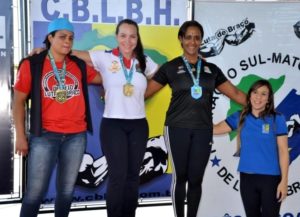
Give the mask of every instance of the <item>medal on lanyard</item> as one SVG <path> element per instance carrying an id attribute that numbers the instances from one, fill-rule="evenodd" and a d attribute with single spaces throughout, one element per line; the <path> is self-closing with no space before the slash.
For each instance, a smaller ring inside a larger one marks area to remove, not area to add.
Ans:
<path id="1" fill-rule="evenodd" d="M 64 89 L 57 89 L 55 92 L 56 98 L 55 98 L 57 102 L 62 103 L 66 102 L 67 98 L 67 91 Z"/>
<path id="2" fill-rule="evenodd" d="M 121 63 L 125 78 L 126 78 L 126 84 L 123 85 L 123 93 L 124 95 L 129 97 L 133 95 L 134 91 L 134 85 L 131 84 L 132 79 L 133 77 L 133 73 L 134 61 L 133 59 L 132 65 L 129 71 L 129 73 L 127 70 L 124 63 L 122 54 L 120 52 L 119 58 Z"/>
<path id="3" fill-rule="evenodd" d="M 48 55 L 50 59 L 51 65 L 53 69 L 55 76 L 58 82 L 58 87 L 56 91 L 55 92 L 55 100 L 60 103 L 62 103 L 66 102 L 67 98 L 67 92 L 65 88 L 65 84 L 66 68 L 66 64 L 64 59 L 63 66 L 63 67 L 61 71 L 61 77 L 59 74 L 58 70 L 56 66 L 55 61 L 52 54 L 51 53 L 49 49 L 48 54 Z"/>
<path id="4" fill-rule="evenodd" d="M 201 59 L 199 58 L 197 62 L 196 77 L 196 79 L 189 64 L 187 60 L 183 55 L 182 58 L 185 64 L 192 79 L 194 84 L 191 88 L 191 95 L 194 99 L 198 99 L 201 98 L 202 94 L 202 87 L 200 85 L 200 77 L 201 63 Z"/>
<path id="5" fill-rule="evenodd" d="M 201 87 L 198 85 L 193 85 L 191 88 L 191 95 L 194 99 L 198 99 L 201 98 L 202 94 L 202 87 Z"/>
<path id="6" fill-rule="evenodd" d="M 132 84 L 128 83 L 127 83 L 123 85 L 123 94 L 126 96 L 132 96 L 133 95 L 134 87 Z"/>

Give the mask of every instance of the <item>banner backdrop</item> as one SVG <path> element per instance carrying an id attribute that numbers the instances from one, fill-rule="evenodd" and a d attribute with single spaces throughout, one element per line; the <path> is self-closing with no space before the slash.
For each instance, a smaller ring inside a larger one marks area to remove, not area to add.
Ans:
<path id="1" fill-rule="evenodd" d="M 300 110 L 300 32 L 300 3 L 256 3 L 241 2 L 237 3 L 205 2 L 196 1 L 194 13 L 196 20 L 203 24 L 205 35 L 200 53 L 210 62 L 216 63 L 230 80 L 241 89 L 246 92 L 254 81 L 260 78 L 268 79 L 272 84 L 275 94 L 275 101 L 277 110 L 285 115 L 287 120 L 290 157 L 288 196 L 282 205 L 280 217 L 300 217 L 300 202 L 300 133 L 299 128 L 300 120 L 299 116 Z M 215 136 L 211 156 L 207 168 L 204 181 L 202 197 L 198 217 L 245 217 L 239 191 L 239 175 L 237 171 L 238 158 L 232 157 L 236 147 L 236 137 L 234 133 L 229 135 Z M 216 123 L 224 119 L 230 114 L 239 109 L 237 105 L 216 92 L 214 100 L 214 122 Z"/>
<path id="2" fill-rule="evenodd" d="M 33 47 L 41 47 L 46 34 L 49 21 L 58 17 L 64 17 L 69 18 L 74 25 L 75 29 L 75 40 L 73 48 L 81 50 L 102 49 L 111 49 L 117 46 L 115 38 L 115 33 L 116 23 L 124 18 L 132 18 L 140 25 L 140 31 L 145 51 L 156 63 L 161 64 L 174 57 L 180 54 L 181 50 L 177 37 L 179 25 L 186 20 L 187 14 L 187 1 L 183 0 L 174 1 L 168 0 L 158 0 L 154 1 L 138 0 L 134 0 L 120 1 L 116 0 L 70 1 L 43 1 L 34 0 L 31 4 L 31 12 L 33 43 Z M 170 97 L 170 90 L 166 87 L 154 97 L 146 102 L 146 109 L 147 117 L 150 129 L 150 135 L 144 160 L 140 173 L 141 179 L 140 196 L 141 200 L 149 198 L 156 200 L 158 198 L 165 198 L 170 201 L 170 190 L 171 176 L 167 152 L 162 135 L 165 116 Z M 100 87 L 96 86 L 90 86 L 89 89 L 94 131 L 93 135 L 88 134 L 88 146 L 80 169 L 74 198 L 74 202 L 83 202 L 104 201 L 106 194 L 107 164 L 102 152 L 99 137 L 99 128 L 104 106 L 100 94 L 104 90 Z M 44 204 L 53 203 L 55 196 L 55 175 L 54 173 L 46 198 L 45 196 Z M 178 8 L 182 8 L 179 12 Z"/>
<path id="3" fill-rule="evenodd" d="M 0 111 L 0 151 L 1 155 L 0 160 L 0 195 L 5 194 L 11 194 L 13 191 L 13 148 L 11 114 L 11 85 L 12 63 L 12 1 L 9 0 L 1 2 L 0 13 L 0 80 L 0 92 L 1 96 Z"/>

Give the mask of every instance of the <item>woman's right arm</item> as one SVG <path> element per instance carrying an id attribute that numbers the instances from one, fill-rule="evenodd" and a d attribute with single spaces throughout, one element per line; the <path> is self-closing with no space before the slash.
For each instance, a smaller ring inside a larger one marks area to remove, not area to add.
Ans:
<path id="1" fill-rule="evenodd" d="M 28 94 L 15 90 L 14 93 L 13 112 L 13 117 L 16 133 L 16 151 L 15 149 L 16 154 L 23 156 L 26 156 L 28 153 L 28 143 L 25 131 L 25 105 Z"/>
<path id="2" fill-rule="evenodd" d="M 232 131 L 232 130 L 225 120 L 224 120 L 213 126 L 213 134 L 216 135 L 228 133 Z"/>
<path id="3" fill-rule="evenodd" d="M 89 66 L 93 66 L 93 63 L 91 59 L 90 55 L 88 51 L 76 50 L 72 50 L 71 55 L 73 55 L 81 59 L 87 63 L 85 64 L 91 65 Z"/>
<path id="4" fill-rule="evenodd" d="M 72 50 L 71 55 L 75 56 L 81 59 L 87 63 L 85 64 L 91 65 L 89 66 L 93 66 L 93 65 L 90 55 L 88 51 L 78 50 Z M 35 54 L 38 54 L 45 50 L 46 48 L 41 47 L 39 48 L 34 48 L 29 54 L 29 56 L 31 56 Z"/>
<path id="5" fill-rule="evenodd" d="M 145 99 L 149 98 L 150 97 L 164 87 L 163 85 L 157 82 L 152 79 L 148 80 L 147 88 L 144 97 L 145 95 Z"/>

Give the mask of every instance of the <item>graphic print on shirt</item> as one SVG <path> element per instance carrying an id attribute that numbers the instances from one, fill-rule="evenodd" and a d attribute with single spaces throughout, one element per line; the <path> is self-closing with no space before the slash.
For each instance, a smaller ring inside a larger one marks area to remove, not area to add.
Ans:
<path id="1" fill-rule="evenodd" d="M 270 129 L 270 125 L 268 124 L 263 124 L 262 129 L 262 133 L 265 134 L 269 134 Z"/>
<path id="2" fill-rule="evenodd" d="M 112 60 L 112 63 L 109 69 L 110 72 L 115 73 L 119 71 L 120 71 L 121 67 L 118 61 L 114 60 L 113 62 Z"/>
<path id="3" fill-rule="evenodd" d="M 179 66 L 178 69 L 177 74 L 181 74 L 186 73 L 185 69 L 183 65 Z"/>
<path id="4" fill-rule="evenodd" d="M 50 71 L 45 74 L 42 79 L 42 88 L 44 92 L 44 97 L 47 98 L 51 98 L 51 99 L 55 100 L 56 96 L 56 91 L 59 87 L 59 84 L 57 80 L 53 71 Z M 66 74 L 65 79 L 66 80 L 62 82 L 66 82 L 65 87 L 67 91 L 67 100 L 68 100 L 75 96 L 79 96 L 80 94 L 80 90 L 78 78 L 76 77 L 72 74 L 67 71 Z M 62 71 L 63 70 L 59 69 L 59 75 L 62 80 Z"/>

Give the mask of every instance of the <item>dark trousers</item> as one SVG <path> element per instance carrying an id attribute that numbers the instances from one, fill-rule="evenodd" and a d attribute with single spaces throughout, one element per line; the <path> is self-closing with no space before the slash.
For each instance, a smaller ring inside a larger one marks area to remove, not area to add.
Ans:
<path id="1" fill-rule="evenodd" d="M 171 191 L 175 215 L 175 217 L 184 217 L 184 208 L 185 198 L 187 201 L 187 217 L 196 217 L 202 193 L 202 183 L 205 170 L 211 152 L 212 130 L 200 130 L 171 127 L 165 127 L 165 141 L 172 159 L 173 177 Z"/>
<path id="2" fill-rule="evenodd" d="M 100 137 L 103 150 L 105 156 L 108 164 L 108 173 L 107 196 L 106 200 L 107 204 L 107 211 L 108 217 L 134 217 L 138 202 L 139 178 L 139 174 L 146 148 L 148 137 L 148 125 L 146 119 L 124 120 L 126 119 L 113 119 L 103 118 L 102 121 L 100 131 Z"/>
<path id="3" fill-rule="evenodd" d="M 280 181 L 280 176 L 266 175 L 254 174 L 240 173 L 240 191 L 245 211 L 247 217 L 278 217 L 281 204 L 276 197 L 277 187 Z"/>

